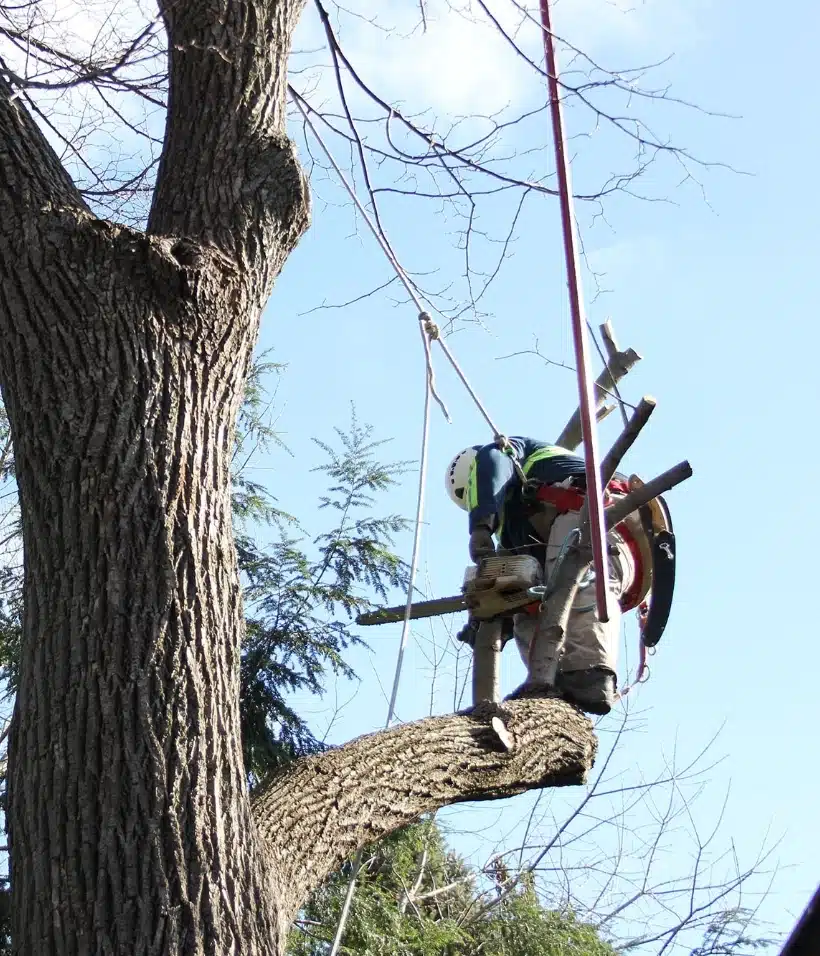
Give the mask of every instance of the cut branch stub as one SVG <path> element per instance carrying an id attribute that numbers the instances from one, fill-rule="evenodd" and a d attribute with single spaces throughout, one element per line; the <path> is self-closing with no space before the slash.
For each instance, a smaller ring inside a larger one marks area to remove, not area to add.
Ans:
<path id="1" fill-rule="evenodd" d="M 500 658 L 503 647 L 500 620 L 481 622 L 476 633 L 473 651 L 473 705 L 484 701 L 496 702 L 500 699 Z"/>
<path id="2" fill-rule="evenodd" d="M 656 407 L 656 400 L 649 396 L 644 396 L 627 424 L 605 457 L 601 465 L 601 484 L 604 489 L 614 475 L 623 458 L 638 436 Z"/>
<path id="3" fill-rule="evenodd" d="M 608 320 L 601 328 L 607 352 L 607 366 L 600 374 L 596 380 L 594 391 L 596 410 L 604 404 L 607 398 L 612 396 L 615 385 L 624 378 L 636 363 L 641 360 L 641 355 L 631 348 L 622 351 L 618 350 L 611 324 Z M 574 451 L 582 441 L 582 431 L 580 410 L 576 410 L 555 442 L 558 446 Z"/>

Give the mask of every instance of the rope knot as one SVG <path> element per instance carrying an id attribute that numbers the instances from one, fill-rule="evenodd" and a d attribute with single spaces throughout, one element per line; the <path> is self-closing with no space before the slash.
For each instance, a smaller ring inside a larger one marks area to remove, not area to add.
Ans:
<path id="1" fill-rule="evenodd" d="M 428 312 L 421 312 L 419 315 L 419 320 L 422 324 L 423 330 L 431 340 L 437 340 L 440 336 L 440 330 Z"/>

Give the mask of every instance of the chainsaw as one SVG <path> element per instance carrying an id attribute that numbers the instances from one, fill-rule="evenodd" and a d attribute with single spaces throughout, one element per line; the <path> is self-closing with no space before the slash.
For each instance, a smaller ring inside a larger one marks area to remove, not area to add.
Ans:
<path id="1" fill-rule="evenodd" d="M 478 621 L 488 621 L 508 616 L 542 600 L 544 593 L 542 568 L 537 559 L 531 556 L 493 556 L 482 559 L 478 566 L 472 565 L 466 569 L 460 595 L 411 604 L 409 618 L 418 619 L 469 610 L 471 619 Z M 405 618 L 406 604 L 360 614 L 356 622 L 361 625 L 375 625 L 399 622 Z"/>
<path id="2" fill-rule="evenodd" d="M 546 593 L 541 565 L 533 556 L 497 556 L 484 558 L 477 567 L 472 565 L 466 569 L 460 595 L 410 604 L 410 620 L 468 611 L 472 623 L 505 618 L 543 601 Z M 668 530 L 652 531 L 651 516 L 643 508 L 641 516 L 651 543 L 652 587 L 646 604 L 642 605 L 641 640 L 648 647 L 654 647 L 659 641 L 668 621 L 674 591 L 676 558 L 675 537 L 671 530 L 671 518 L 666 519 Z M 405 618 L 406 608 L 405 604 L 360 614 L 356 623 L 366 626 L 400 622 Z"/>

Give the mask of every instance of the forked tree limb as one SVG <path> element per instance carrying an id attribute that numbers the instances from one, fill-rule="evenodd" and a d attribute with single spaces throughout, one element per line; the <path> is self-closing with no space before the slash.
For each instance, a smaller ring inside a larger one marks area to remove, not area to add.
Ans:
<path id="1" fill-rule="evenodd" d="M 309 222 L 308 188 L 293 146 L 286 134 L 287 61 L 294 31 L 305 0 L 215 3 L 204 0 L 160 0 L 159 7 L 168 33 L 169 91 L 165 138 L 148 225 L 149 234 L 172 235 L 217 248 L 256 281 L 256 297 L 263 303 L 284 261 Z"/>
<path id="2" fill-rule="evenodd" d="M 253 813 L 261 839 L 272 857 L 277 878 L 291 911 L 355 850 L 440 807 L 462 802 L 501 799 L 533 789 L 582 784 L 592 766 L 597 745 L 590 720 L 574 707 L 558 699 L 515 700 L 459 714 L 425 719 L 359 738 L 339 748 L 298 762 L 271 780 L 253 797 Z M 490 722 L 500 715 L 514 747 L 508 752 Z"/>

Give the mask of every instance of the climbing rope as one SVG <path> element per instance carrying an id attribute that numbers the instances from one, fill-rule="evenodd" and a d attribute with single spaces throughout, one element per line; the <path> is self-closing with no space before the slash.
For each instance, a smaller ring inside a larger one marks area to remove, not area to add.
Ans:
<path id="1" fill-rule="evenodd" d="M 412 602 L 414 592 L 423 520 L 428 457 L 430 414 L 430 400 L 434 393 L 432 362 L 430 351 L 430 340 L 433 336 L 428 323 L 422 321 L 421 325 L 424 344 L 426 369 L 422 435 L 414 535 L 409 569 L 406 602 L 387 716 L 384 727 L 388 728 L 394 716 L 406 647 L 409 639 Z M 334 939 L 329 956 L 337 956 L 354 896 L 356 884 L 363 857 L 363 851 L 359 849 L 352 860 L 352 870 Z"/>
<path id="2" fill-rule="evenodd" d="M 385 725 L 386 730 L 394 717 L 405 651 L 409 637 L 412 602 L 421 536 L 428 457 L 430 413 L 430 400 L 433 393 L 430 347 L 431 332 L 428 326 L 422 321 L 422 332 L 425 348 L 426 378 L 421 450 L 414 536 L 408 578 L 406 603 L 391 693 Z M 351 873 L 336 932 L 329 956 L 337 956 L 343 937 L 363 857 L 363 852 L 360 848 L 353 857 Z"/>
<path id="3" fill-rule="evenodd" d="M 596 596 L 600 620 L 607 621 L 608 566 L 604 559 L 605 549 L 602 496 L 594 410 L 595 406 L 581 293 L 578 257 L 576 252 L 568 165 L 566 161 L 554 49 L 550 25 L 548 0 L 541 0 L 544 45 L 546 58 L 564 236 L 584 444 L 588 504 L 595 574 Z M 525 485 L 527 480 L 507 437 L 500 431 L 447 345 L 413 284 L 395 254 L 382 228 L 377 226 L 315 126 L 299 97 L 292 94 L 292 99 L 314 137 L 418 310 L 418 315 L 425 354 L 426 375 L 423 429 L 413 547 L 408 575 L 407 599 L 385 728 L 389 727 L 394 715 L 407 641 L 423 517 L 428 452 L 430 398 L 434 398 L 449 422 L 450 416 L 436 389 L 430 342 L 437 343 L 493 433 L 497 446 L 510 455 L 518 477 Z M 337 956 L 344 933 L 362 860 L 362 850 L 354 856 L 352 872 L 330 955 Z"/>
<path id="4" fill-rule="evenodd" d="M 458 377 L 473 400 L 479 412 L 492 431 L 496 440 L 503 449 L 509 447 L 508 441 L 494 421 L 480 398 L 470 383 L 455 357 L 441 335 L 429 312 L 425 308 L 417 291 L 395 254 L 382 229 L 378 227 L 359 198 L 355 190 L 334 158 L 299 99 L 291 96 L 311 132 L 338 176 L 344 187 L 402 283 L 411 299 L 419 310 L 419 319 L 422 324 L 422 330 L 427 332 L 430 339 L 436 341 Z M 451 420 L 446 407 L 436 392 L 433 379 L 433 395 L 448 421 Z"/>
<path id="5" fill-rule="evenodd" d="M 425 356 L 425 394 L 419 476 L 413 545 L 408 575 L 408 584 L 405 610 L 385 728 L 389 726 L 394 717 L 405 652 L 409 636 L 412 604 L 423 520 L 429 443 L 430 399 L 434 397 L 449 423 L 450 417 L 446 407 L 436 390 L 430 342 L 437 342 L 495 436 L 496 441 L 503 450 L 510 449 L 509 441 L 499 430 L 441 336 L 438 328 L 397 258 L 383 231 L 377 227 L 299 100 L 292 97 L 308 127 L 347 191 L 418 310 L 418 315 Z M 364 853 L 359 849 L 352 860 L 352 871 L 334 939 L 329 956 L 337 956 L 354 896 L 357 879 Z M 522 477 L 524 473 L 513 455 L 513 462 Z"/>
<path id="6" fill-rule="evenodd" d="M 606 551 L 602 488 L 600 474 L 594 397 L 575 230 L 569 165 L 566 156 L 556 57 L 550 19 L 549 0 L 540 0 L 543 42 L 545 53 L 563 233 L 565 257 L 575 353 L 586 475 L 587 503 L 595 576 L 595 588 L 599 620 L 608 622 L 607 597 L 609 586 L 609 564 L 605 559 Z"/>

